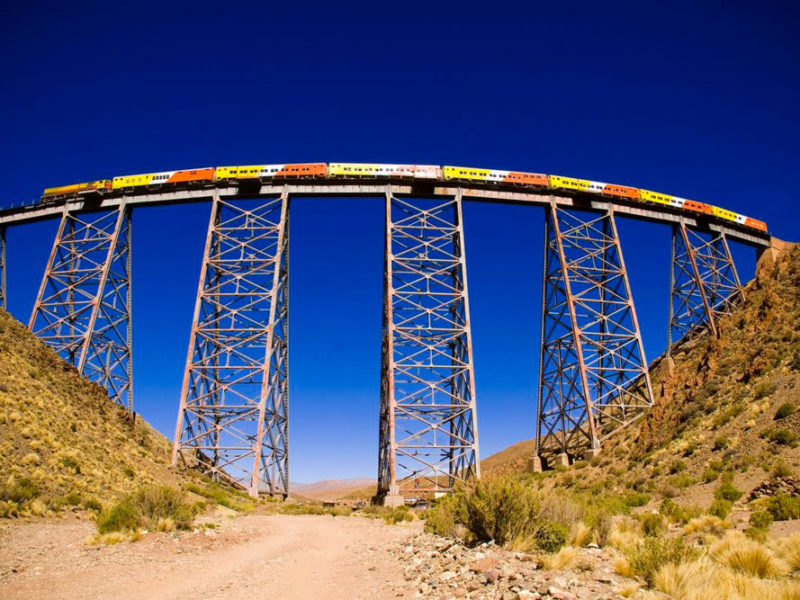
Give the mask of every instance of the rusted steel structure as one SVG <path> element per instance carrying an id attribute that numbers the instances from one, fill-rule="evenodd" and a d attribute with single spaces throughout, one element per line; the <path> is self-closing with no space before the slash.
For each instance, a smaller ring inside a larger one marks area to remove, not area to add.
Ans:
<path id="1" fill-rule="evenodd" d="M 553 202 L 546 212 L 542 318 L 542 335 L 539 376 L 538 421 L 534 467 L 542 468 L 541 460 L 566 464 L 577 456 L 598 452 L 605 439 L 643 414 L 654 403 L 647 364 L 612 207 L 600 215 L 562 209 Z"/>
<path id="2" fill-rule="evenodd" d="M 214 479 L 223 478 L 244 485 L 254 497 L 261 493 L 287 496 L 289 491 L 288 462 L 288 396 L 289 392 L 288 311 L 289 196 L 285 193 L 276 199 L 224 201 L 216 196 L 213 200 L 175 434 L 172 461 L 175 465 L 179 459 L 195 464 Z"/>
<path id="3" fill-rule="evenodd" d="M 65 207 L 29 323 L 29 328 L 88 378 L 104 386 L 112 399 L 133 412 L 131 309 L 131 212 L 123 202 L 113 211 L 75 213 Z"/>
<path id="4" fill-rule="evenodd" d="M 386 503 L 399 502 L 402 496 L 447 491 L 456 481 L 479 476 L 478 434 L 462 211 L 463 200 L 543 207 L 545 214 L 545 256 L 535 468 L 599 451 L 609 436 L 635 420 L 653 402 L 647 366 L 616 225 L 617 216 L 662 223 L 673 227 L 673 253 L 671 267 L 670 345 L 706 329 L 714 333 L 718 319 L 743 293 L 728 245 L 729 239 L 759 249 L 770 247 L 770 235 L 738 221 L 684 209 L 687 201 L 659 197 L 651 203 L 602 188 L 566 189 L 525 187 L 512 177 L 466 181 L 474 172 L 463 168 L 451 177 L 434 178 L 426 171 L 410 179 L 400 166 L 404 178 L 389 182 L 389 171 L 347 171 L 274 181 L 249 173 L 246 183 L 220 177 L 204 186 L 115 187 L 108 181 L 103 195 L 50 199 L 46 202 L 0 211 L 0 302 L 5 303 L 5 228 L 44 219 L 61 219 L 30 322 L 30 328 L 87 376 L 105 386 L 116 401 L 132 410 L 130 222 L 133 207 L 204 201 L 212 204 L 174 441 L 173 461 L 183 460 L 257 494 L 285 495 L 289 492 L 288 451 L 288 267 L 290 198 L 372 196 L 386 203 L 379 453 L 379 495 Z"/>
<path id="5" fill-rule="evenodd" d="M 727 240 L 724 232 L 701 233 L 682 224 L 673 226 L 670 283 L 669 325 L 667 354 L 670 355 L 675 344 L 692 336 L 705 327 L 716 337 L 718 319 L 731 312 L 736 302 L 744 298 L 744 293 Z"/>
<path id="6" fill-rule="evenodd" d="M 440 492 L 451 489 L 455 481 L 479 476 L 477 419 L 465 258 L 461 194 L 451 199 L 426 200 L 397 198 L 390 191 L 386 196 L 384 292 L 379 436 L 378 495 L 385 504 L 402 503 L 402 493 Z"/>

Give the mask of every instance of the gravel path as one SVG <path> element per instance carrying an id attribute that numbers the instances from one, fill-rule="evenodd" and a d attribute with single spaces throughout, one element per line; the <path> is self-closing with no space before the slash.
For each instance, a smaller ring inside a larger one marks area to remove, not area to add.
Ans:
<path id="1" fill-rule="evenodd" d="M 175 534 L 157 533 L 147 535 L 138 542 L 104 546 L 88 546 L 85 541 L 95 532 L 93 523 L 74 519 L 6 523 L 0 531 L 0 598 L 6 599 L 127 599 L 131 598 L 206 600 L 277 598 L 351 599 L 411 597 L 401 564 L 391 550 L 419 531 L 420 522 L 404 526 L 387 526 L 382 521 L 354 517 L 263 515 L 250 515 L 233 519 L 222 518 L 218 529 Z"/>

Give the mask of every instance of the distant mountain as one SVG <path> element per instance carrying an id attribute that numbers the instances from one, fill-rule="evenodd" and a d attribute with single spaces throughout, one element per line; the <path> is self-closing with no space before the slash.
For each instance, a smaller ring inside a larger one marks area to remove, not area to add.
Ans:
<path id="1" fill-rule="evenodd" d="M 314 499 L 331 501 L 343 498 L 356 490 L 369 487 L 375 487 L 377 483 L 376 479 L 370 478 L 352 478 L 348 479 L 332 479 L 311 483 L 290 483 L 290 489 L 292 492 L 305 497 Z"/>

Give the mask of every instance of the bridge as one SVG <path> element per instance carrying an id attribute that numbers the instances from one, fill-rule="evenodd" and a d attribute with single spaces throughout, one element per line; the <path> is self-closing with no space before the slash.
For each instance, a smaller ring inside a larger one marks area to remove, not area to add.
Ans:
<path id="1" fill-rule="evenodd" d="M 608 438 L 643 415 L 654 402 L 647 362 L 616 223 L 618 217 L 661 223 L 673 229 L 668 355 L 676 342 L 701 332 L 716 333 L 716 323 L 744 294 L 728 244 L 732 241 L 763 251 L 772 244 L 769 234 L 738 223 L 669 206 L 588 191 L 524 187 L 503 181 L 388 180 L 377 175 L 347 179 L 324 178 L 251 182 L 247 185 L 222 181 L 200 188 L 122 190 L 0 210 L 0 304 L 6 306 L 5 233 L 8 228 L 46 219 L 60 219 L 28 327 L 87 377 L 101 384 L 118 404 L 133 412 L 133 380 L 131 342 L 131 212 L 153 205 L 208 202 L 211 208 L 174 437 L 173 462 L 184 461 L 246 488 L 252 496 L 289 494 L 289 332 L 288 328 L 289 224 L 291 200 L 304 197 L 373 197 L 385 205 L 385 227 L 378 492 L 384 504 L 401 502 L 403 496 L 449 491 L 456 481 L 480 476 L 475 386 L 462 207 L 463 202 L 507 203 L 543 208 L 545 233 L 541 344 L 534 470 L 599 453 Z"/>

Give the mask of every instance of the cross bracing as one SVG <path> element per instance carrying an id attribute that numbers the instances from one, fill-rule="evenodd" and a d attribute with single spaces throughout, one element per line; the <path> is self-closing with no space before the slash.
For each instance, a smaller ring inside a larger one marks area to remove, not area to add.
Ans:
<path id="1" fill-rule="evenodd" d="M 398 198 L 389 193 L 386 198 L 386 227 L 379 458 L 379 495 L 448 491 L 457 481 L 479 476 L 475 391 L 460 198 L 431 201 Z"/>
<path id="2" fill-rule="evenodd" d="M 574 456 L 599 450 L 603 440 L 642 415 L 652 404 L 652 392 L 639 328 L 616 227 L 613 211 L 598 215 L 560 209 L 554 204 L 547 211 L 546 222 L 542 328 L 536 446 L 536 456 L 562 454 Z"/>
<path id="3" fill-rule="evenodd" d="M 289 487 L 288 460 L 288 194 L 276 199 L 231 203 L 215 198 L 212 208 L 174 444 L 173 463 L 180 458 L 197 465 L 212 477 L 226 479 L 247 488 L 253 496 L 263 493 L 287 495 Z"/>
<path id="4" fill-rule="evenodd" d="M 130 252 L 130 212 L 123 203 L 113 212 L 83 213 L 77 214 L 64 210 L 29 324 L 30 329 L 88 378 L 104 386 L 113 400 L 133 411 L 132 385 Z"/>
<path id="5" fill-rule="evenodd" d="M 719 318 L 730 313 L 738 300 L 744 298 L 744 292 L 724 233 L 702 234 L 683 225 L 673 226 L 672 247 L 670 305 L 668 352 L 672 350 L 674 344 L 693 335 L 702 329 L 708 328 L 713 335 L 717 335 L 717 325 Z"/>

